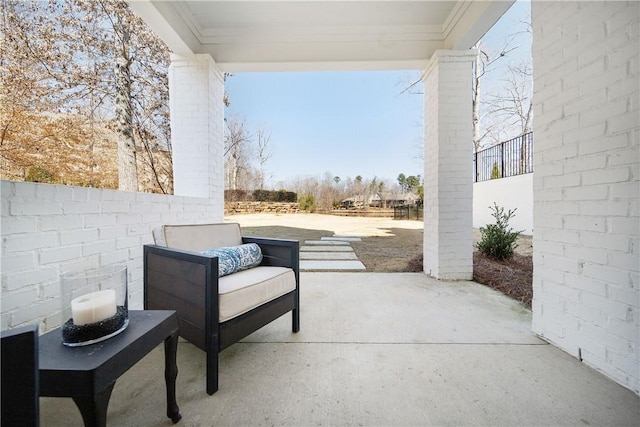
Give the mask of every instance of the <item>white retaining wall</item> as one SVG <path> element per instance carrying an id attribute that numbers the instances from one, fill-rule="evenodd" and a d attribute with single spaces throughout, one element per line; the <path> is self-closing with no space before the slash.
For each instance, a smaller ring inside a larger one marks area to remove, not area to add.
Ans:
<path id="1" fill-rule="evenodd" d="M 223 221 L 222 208 L 209 199 L 142 193 L 134 193 L 88 188 L 18 182 L 0 181 L 1 217 L 0 230 L 2 241 L 0 270 L 1 277 L 0 317 L 2 330 L 28 324 L 39 324 L 41 333 L 54 328 L 61 324 L 59 276 L 63 271 L 77 271 L 117 263 L 127 263 L 129 278 L 129 308 L 142 310 L 143 300 L 142 244 L 152 243 L 152 229 L 166 223 L 199 223 Z"/>
<path id="2" fill-rule="evenodd" d="M 473 227 L 478 228 L 495 223 L 495 218 L 491 216 L 494 202 L 506 211 L 516 209 L 514 217 L 509 221 L 509 225 L 516 231 L 522 231 L 524 235 L 533 235 L 533 173 L 473 183 Z"/>
<path id="3" fill-rule="evenodd" d="M 532 2 L 535 136 L 534 173 L 534 268 L 533 331 L 640 395 L 640 98 L 639 94 L 640 2 L 559 2 Z"/>

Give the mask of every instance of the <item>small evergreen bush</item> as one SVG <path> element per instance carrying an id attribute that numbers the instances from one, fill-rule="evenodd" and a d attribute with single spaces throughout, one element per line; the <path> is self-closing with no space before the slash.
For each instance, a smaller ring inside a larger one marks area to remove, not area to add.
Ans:
<path id="1" fill-rule="evenodd" d="M 311 194 L 306 194 L 301 197 L 298 198 L 298 201 L 300 209 L 305 210 L 306 210 L 312 213 L 316 211 L 317 207 L 316 200 L 315 202 L 315 197 Z"/>
<path id="2" fill-rule="evenodd" d="M 496 224 L 489 224 L 485 227 L 480 227 L 481 239 L 476 246 L 480 252 L 489 257 L 498 260 L 502 260 L 511 259 L 517 246 L 516 241 L 522 231 L 515 231 L 510 227 L 508 223 L 511 218 L 515 216 L 516 209 L 504 212 L 504 208 L 500 207 L 494 201 L 494 206 L 489 208 L 493 210 L 492 216 L 496 219 Z"/>
<path id="3" fill-rule="evenodd" d="M 497 162 L 494 162 L 490 178 L 493 179 L 497 179 L 501 177 L 500 170 L 500 169 Z"/>

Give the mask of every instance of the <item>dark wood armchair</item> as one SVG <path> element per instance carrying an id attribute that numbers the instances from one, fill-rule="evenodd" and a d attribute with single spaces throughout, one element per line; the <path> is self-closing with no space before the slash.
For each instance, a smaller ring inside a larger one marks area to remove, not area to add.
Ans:
<path id="1" fill-rule="evenodd" d="M 37 325 L 32 325 L 1 332 L 1 386 L 0 390 L 1 398 L 1 424 L 9 426 L 39 426 L 39 364 L 38 329 Z"/>
<path id="2" fill-rule="evenodd" d="M 161 238 L 155 237 L 167 246 L 144 245 L 144 309 L 168 309 L 176 311 L 179 319 L 179 335 L 206 352 L 206 392 L 213 395 L 218 389 L 218 353 L 226 348 L 288 312 L 292 311 L 292 332 L 298 332 L 300 327 L 299 286 L 299 241 L 289 240 L 241 237 L 238 224 L 215 224 L 180 226 L 166 226 Z M 218 257 L 199 254 L 213 244 L 217 247 L 235 245 L 254 242 L 260 247 L 263 257 L 260 266 L 218 278 Z M 256 299 L 257 294 L 268 295 L 268 298 Z M 185 249 L 192 244 L 193 250 Z"/>

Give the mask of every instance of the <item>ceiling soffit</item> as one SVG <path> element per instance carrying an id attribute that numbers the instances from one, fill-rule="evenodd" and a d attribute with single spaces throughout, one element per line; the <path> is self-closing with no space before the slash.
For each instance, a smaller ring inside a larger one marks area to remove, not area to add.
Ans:
<path id="1" fill-rule="evenodd" d="M 209 53 L 224 71 L 250 71 L 326 69 L 419 69 L 424 67 L 435 50 L 442 49 L 469 49 L 511 5 L 512 1 L 329 1 L 176 1 L 137 0 L 130 2 L 132 8 L 142 16 L 176 53 Z"/>

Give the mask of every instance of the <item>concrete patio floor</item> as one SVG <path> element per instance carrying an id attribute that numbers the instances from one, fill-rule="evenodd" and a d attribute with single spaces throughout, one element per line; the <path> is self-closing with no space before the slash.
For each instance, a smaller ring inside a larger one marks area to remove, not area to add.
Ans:
<path id="1" fill-rule="evenodd" d="M 178 426 L 320 425 L 520 425 L 637 426 L 640 419 L 640 398 L 567 354 L 542 341 L 530 332 L 531 313 L 518 303 L 487 287 L 471 282 L 439 282 L 419 273 L 372 273 L 312 272 L 301 274 L 301 332 L 291 334 L 291 315 L 286 315 L 220 354 L 220 390 L 211 397 L 205 393 L 204 353 L 182 339 L 178 348 L 177 400 L 183 417 Z M 171 421 L 165 417 L 164 354 L 161 345 L 117 381 L 109 405 L 108 426 L 171 426 Z M 83 420 L 71 399 L 41 398 L 41 426 L 81 426 Z"/>

